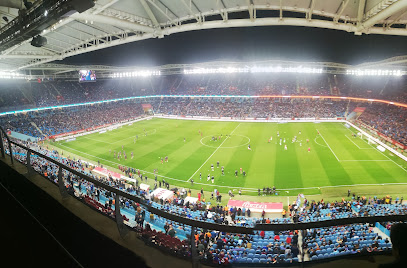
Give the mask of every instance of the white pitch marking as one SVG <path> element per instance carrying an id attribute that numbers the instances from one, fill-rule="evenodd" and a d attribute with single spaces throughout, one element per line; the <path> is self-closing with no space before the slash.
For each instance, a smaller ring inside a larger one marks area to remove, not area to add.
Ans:
<path id="1" fill-rule="evenodd" d="M 402 167 L 402 166 L 398 164 L 393 160 L 386 155 L 382 152 L 370 144 L 368 142 L 364 141 L 365 142 L 369 145 L 374 149 L 375 149 L 388 159 L 394 163 L 396 165 L 402 169 L 406 172 L 407 172 L 407 170 Z"/>
<path id="2" fill-rule="evenodd" d="M 323 147 L 327 147 L 326 148 L 328 147 L 325 145 L 323 145 L 317 142 L 317 138 L 318 138 L 317 136 L 314 140 L 315 143 Z"/>
<path id="3" fill-rule="evenodd" d="M 340 162 L 350 162 L 355 161 L 353 162 L 366 161 L 374 161 L 372 162 L 380 161 L 384 161 L 389 162 L 392 160 L 340 160 Z"/>
<path id="4" fill-rule="evenodd" d="M 127 139 L 133 138 L 139 135 L 141 136 L 139 137 L 143 137 L 143 134 L 145 135 L 145 133 L 147 133 L 148 135 L 152 135 L 156 133 L 157 132 L 156 129 L 152 129 L 154 130 L 151 130 L 151 134 L 150 131 L 147 131 L 144 133 L 139 134 L 132 136 L 121 139 L 116 141 L 110 144 L 114 144 Z"/>
<path id="5" fill-rule="evenodd" d="M 407 185 L 407 183 L 383 183 L 379 184 L 361 184 L 345 185 L 317 186 L 313 187 L 297 188 L 291 188 L 277 189 L 280 190 L 304 190 L 309 189 L 330 188 L 344 187 L 361 186 L 367 186 L 398 185 Z M 245 190 L 247 192 L 256 192 L 259 190 L 256 188 L 250 188 L 238 187 L 228 186 L 213 184 L 208 184 L 196 182 L 193 183 L 196 184 L 209 186 L 224 187 L 229 188 L 233 188 Z M 67 146 L 63 145 L 60 144 L 60 145 L 87 155 L 115 164 L 120 164 L 115 162 L 102 158 L 85 153 Z M 182 182 L 186 182 L 185 180 L 181 180 L 156 174 L 160 177 Z M 139 170 L 145 173 L 152 174 L 154 173 L 150 172 L 143 170 Z"/>
<path id="6" fill-rule="evenodd" d="M 249 139 L 247 140 L 249 141 L 244 144 L 236 146 L 224 147 L 221 148 L 226 149 L 231 149 L 245 146 L 249 144 L 251 140 L 247 136 L 235 134 L 234 136 L 239 136 Z M 203 137 L 200 141 L 201 144 L 207 147 L 213 148 L 217 148 L 218 147 L 208 145 L 202 142 L 202 140 L 208 137 L 211 137 L 211 135 L 210 135 Z"/>
<path id="7" fill-rule="evenodd" d="M 370 150 L 375 148 L 362 148 L 357 145 L 353 140 L 346 135 L 345 136 L 357 147 L 359 148 L 357 149 L 366 150 Z"/>
<path id="8" fill-rule="evenodd" d="M 192 179 L 195 174 L 206 164 L 209 160 L 217 151 L 230 136 L 231 135 L 233 134 L 235 130 L 239 127 L 241 123 L 239 123 L 235 128 L 229 135 L 229 136 L 225 138 L 225 139 L 216 149 L 206 160 L 192 175 L 187 181 L 188 182 Z"/>
<path id="9" fill-rule="evenodd" d="M 382 152 L 376 148 L 375 147 L 364 140 L 362 138 L 362 140 L 374 149 L 376 150 L 384 156 L 391 161 L 396 165 L 402 169 L 406 172 L 407 172 L 407 170 L 400 165 L 398 164 L 393 160 L 386 155 Z M 348 128 L 344 127 L 347 129 L 353 133 L 354 133 L 353 131 Z"/>
<path id="10" fill-rule="evenodd" d="M 334 155 L 339 163 L 340 161 L 334 152 L 324 138 L 318 129 L 315 129 L 321 134 L 319 134 L 326 144 L 331 151 Z"/>

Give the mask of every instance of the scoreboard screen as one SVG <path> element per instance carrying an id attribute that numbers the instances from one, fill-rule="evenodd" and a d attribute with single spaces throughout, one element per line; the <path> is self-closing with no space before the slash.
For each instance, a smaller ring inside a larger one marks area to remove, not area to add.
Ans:
<path id="1" fill-rule="evenodd" d="M 96 80 L 96 76 L 95 71 L 91 70 L 80 70 L 79 73 L 79 82 L 95 82 Z"/>

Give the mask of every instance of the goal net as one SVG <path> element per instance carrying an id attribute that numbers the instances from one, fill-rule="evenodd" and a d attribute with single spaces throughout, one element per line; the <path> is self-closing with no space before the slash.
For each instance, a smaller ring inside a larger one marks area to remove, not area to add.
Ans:
<path id="1" fill-rule="evenodd" d="M 367 142 L 367 143 L 372 145 L 377 144 L 373 139 L 366 135 L 360 132 L 359 133 L 358 131 L 357 136 L 360 138 Z"/>

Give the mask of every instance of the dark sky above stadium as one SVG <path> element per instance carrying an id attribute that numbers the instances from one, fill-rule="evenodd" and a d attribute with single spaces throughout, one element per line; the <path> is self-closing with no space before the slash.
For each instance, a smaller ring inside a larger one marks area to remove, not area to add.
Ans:
<path id="1" fill-rule="evenodd" d="M 279 27 L 254 27 L 238 28 L 203 30 L 174 34 L 161 39 L 152 39 L 135 42 L 67 58 L 61 63 L 74 64 L 101 64 L 117 66 L 156 66 L 165 64 L 194 63 L 219 60 L 238 61 L 250 61 L 274 59 L 302 61 L 328 61 L 349 64 L 358 64 L 369 61 L 375 61 L 401 55 L 407 55 L 407 37 L 398 36 L 370 35 L 355 36 L 354 34 L 341 31 L 314 28 L 281 26 Z"/>

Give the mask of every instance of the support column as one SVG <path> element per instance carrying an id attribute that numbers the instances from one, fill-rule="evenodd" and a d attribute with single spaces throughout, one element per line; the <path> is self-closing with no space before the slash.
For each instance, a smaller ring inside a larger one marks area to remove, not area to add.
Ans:
<path id="1" fill-rule="evenodd" d="M 127 225 L 126 227 L 123 221 L 123 218 L 120 211 L 120 200 L 119 195 L 116 194 L 115 197 L 115 214 L 117 226 L 120 234 L 123 239 L 127 234 L 128 232 Z"/>
<path id="2" fill-rule="evenodd" d="M 195 235 L 194 237 L 195 231 L 195 227 L 193 226 L 191 226 L 191 233 L 190 238 L 191 248 L 192 266 L 193 268 L 197 268 L 199 267 L 199 263 L 197 253 L 196 245 L 195 240 Z"/>
<path id="3" fill-rule="evenodd" d="M 58 175 L 58 184 L 61 195 L 63 199 L 66 199 L 69 195 L 67 191 L 64 183 L 63 176 L 62 166 L 59 166 Z"/>
<path id="4" fill-rule="evenodd" d="M 27 169 L 27 173 L 30 177 L 34 172 L 33 171 L 33 169 L 31 165 L 31 151 L 32 153 L 31 149 L 28 149 L 27 152 L 26 163 L 27 161 L 26 165 Z"/>
<path id="5" fill-rule="evenodd" d="M 4 149 L 3 136 L 4 135 L 1 131 L 0 134 L 0 148 L 2 157 L 5 158 L 5 153 Z"/>
<path id="6" fill-rule="evenodd" d="M 14 164 L 13 154 L 11 141 L 10 140 L 7 135 L 6 137 L 8 141 L 9 147 L 9 149 L 11 162 L 11 166 L 15 165 Z"/>

